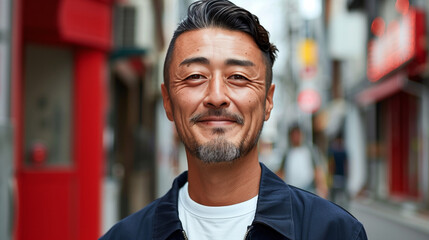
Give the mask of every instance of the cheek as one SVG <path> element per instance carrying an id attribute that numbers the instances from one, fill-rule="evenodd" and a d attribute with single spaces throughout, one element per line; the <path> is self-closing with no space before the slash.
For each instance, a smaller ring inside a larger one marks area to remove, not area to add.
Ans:
<path id="1" fill-rule="evenodd" d="M 248 94 L 239 98 L 238 99 L 240 105 L 241 112 L 243 115 L 247 115 L 246 117 L 252 122 L 252 126 L 254 124 L 258 124 L 258 122 L 264 115 L 264 100 L 253 93 L 254 94 Z"/>
<path id="2" fill-rule="evenodd" d="M 173 105 L 173 111 L 175 115 L 176 120 L 184 119 L 184 120 L 188 119 L 195 109 L 197 109 L 198 105 L 199 102 L 195 93 L 191 94 L 192 93 L 184 93 L 179 95 L 178 96 L 177 94 L 173 100 L 174 104 Z"/>
<path id="3" fill-rule="evenodd" d="M 247 104 L 253 109 L 259 109 L 264 108 L 265 102 L 265 98 L 262 93 L 261 95 L 260 93 L 255 91 L 250 91 L 252 92 L 248 92 L 242 99 L 245 99 Z"/>

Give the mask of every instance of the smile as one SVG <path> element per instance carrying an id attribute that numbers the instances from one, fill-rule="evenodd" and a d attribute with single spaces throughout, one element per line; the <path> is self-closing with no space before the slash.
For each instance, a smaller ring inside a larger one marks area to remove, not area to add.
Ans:
<path id="1" fill-rule="evenodd" d="M 224 110 L 209 110 L 208 112 L 200 114 L 193 115 L 190 119 L 191 124 L 195 124 L 199 123 L 206 124 L 209 126 L 225 126 L 235 124 L 243 125 L 244 124 L 244 120 L 240 115 L 233 113 L 228 112 Z"/>
<path id="2" fill-rule="evenodd" d="M 226 126 L 237 123 L 237 121 L 233 119 L 229 118 L 212 116 L 210 117 L 204 117 L 198 120 L 197 122 L 200 123 L 205 124 L 209 126 L 218 127 Z"/>

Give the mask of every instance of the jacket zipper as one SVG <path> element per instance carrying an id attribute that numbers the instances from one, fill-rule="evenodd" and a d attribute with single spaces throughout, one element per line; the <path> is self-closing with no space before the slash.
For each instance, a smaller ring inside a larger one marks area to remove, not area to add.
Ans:
<path id="1" fill-rule="evenodd" d="M 243 239 L 243 240 L 247 240 L 246 239 L 250 231 L 253 227 L 252 225 L 248 227 Z"/>
<path id="2" fill-rule="evenodd" d="M 185 231 L 183 229 L 182 232 L 185 240 L 188 240 L 188 238 Z"/>

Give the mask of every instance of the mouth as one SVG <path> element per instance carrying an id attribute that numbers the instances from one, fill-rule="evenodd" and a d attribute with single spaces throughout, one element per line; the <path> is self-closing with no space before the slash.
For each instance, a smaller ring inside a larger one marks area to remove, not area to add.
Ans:
<path id="1" fill-rule="evenodd" d="M 200 114 L 197 114 L 192 117 L 191 116 L 190 122 L 193 124 L 205 124 L 206 126 L 219 127 L 230 126 L 228 125 L 236 124 L 243 125 L 244 121 L 242 117 L 240 115 L 233 113 L 228 112 L 224 110 L 209 110 L 208 112 Z"/>
<path id="2" fill-rule="evenodd" d="M 223 117 L 209 116 L 211 117 L 204 117 L 198 120 L 197 123 L 201 123 L 209 126 L 218 127 L 226 126 L 237 123 L 237 121 L 236 120 L 231 118 Z"/>

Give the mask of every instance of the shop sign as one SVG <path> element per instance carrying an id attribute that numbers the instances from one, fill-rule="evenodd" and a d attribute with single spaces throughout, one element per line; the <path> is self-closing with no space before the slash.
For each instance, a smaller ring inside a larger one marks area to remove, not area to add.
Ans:
<path id="1" fill-rule="evenodd" d="M 298 58 L 300 65 L 300 73 L 301 79 L 306 81 L 310 80 L 314 80 L 317 74 L 318 54 L 317 46 L 317 42 L 313 39 L 306 38 L 308 39 L 306 39 L 301 40 L 298 44 Z"/>
<path id="2" fill-rule="evenodd" d="M 299 57 L 299 59 L 302 65 L 307 66 L 315 66 L 317 63 L 317 44 L 315 40 L 311 39 L 304 39 L 298 43 Z"/>
<path id="3" fill-rule="evenodd" d="M 368 54 L 367 75 L 369 80 L 373 82 L 377 81 L 399 68 L 405 65 L 410 66 L 407 70 L 411 74 L 416 74 L 414 70 L 425 62 L 425 41 L 424 16 L 422 12 L 415 9 L 410 9 L 399 21 L 394 21 L 389 24 L 385 33 L 370 41 L 368 45 Z"/>
<path id="4" fill-rule="evenodd" d="M 298 105 L 303 112 L 309 113 L 313 113 L 317 111 L 320 108 L 321 104 L 321 99 L 320 95 L 316 90 L 312 89 L 303 89 L 299 94 L 297 99 Z"/>

